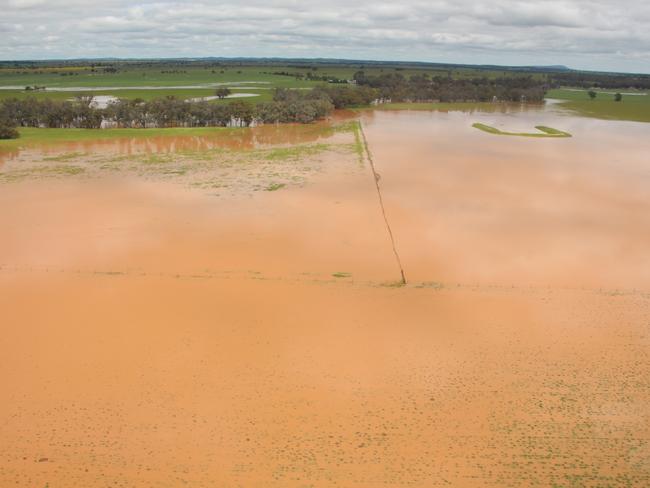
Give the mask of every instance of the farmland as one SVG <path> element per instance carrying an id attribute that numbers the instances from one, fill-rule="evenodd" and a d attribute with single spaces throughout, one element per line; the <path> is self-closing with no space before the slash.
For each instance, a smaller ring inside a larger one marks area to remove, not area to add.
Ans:
<path id="1" fill-rule="evenodd" d="M 576 89 L 557 89 L 547 92 L 547 98 L 561 100 L 561 108 L 566 109 L 583 116 L 612 120 L 624 120 L 640 122 L 650 122 L 650 92 L 642 91 L 631 91 L 623 89 L 615 90 L 594 90 L 597 94 L 595 99 L 591 99 L 588 94 L 588 90 Z M 622 100 L 616 102 L 614 98 L 617 92 L 622 92 Z"/>
<path id="2" fill-rule="evenodd" d="M 352 78 L 361 64 L 162 65 L 158 63 L 71 64 L 63 66 L 2 66 L 0 86 L 48 86 L 47 90 L 0 90 L 0 95 L 21 121 L 18 138 L 0 141 L 0 300 L 3 338 L 0 342 L 0 380 L 5 387 L 0 409 L 0 485 L 37 487 L 234 486 L 283 488 L 408 486 L 509 487 L 650 486 L 649 343 L 650 300 L 648 124 L 613 119 L 643 118 L 646 97 L 625 95 L 620 103 L 601 90 L 593 101 L 576 88 L 550 90 L 547 102 L 528 103 L 520 90 L 537 89 L 548 73 L 474 68 L 393 65 L 363 66 L 368 85 L 326 82 L 313 76 Z M 293 108 L 318 93 L 331 109 L 316 120 L 228 126 L 234 99 L 182 102 L 210 95 L 222 85 L 237 93 L 259 93 L 245 102 L 271 101 L 275 88 L 291 88 L 267 106 Z M 111 115 L 123 125 L 103 129 L 71 127 L 90 112 L 75 96 L 90 94 L 126 98 L 131 112 Z M 450 97 L 481 96 L 489 101 L 355 103 L 360 92 L 427 97 L 436 91 Z M 221 126 L 193 126 L 205 122 L 189 109 L 199 107 L 229 116 Z M 52 121 L 53 106 L 70 108 L 71 117 Z M 160 127 L 131 123 L 142 116 L 151 124 L 155 113 Z M 511 99 L 491 101 L 491 90 L 499 90 Z M 438 72 L 444 79 L 416 76 Z M 168 111 L 178 118 L 165 124 Z"/>

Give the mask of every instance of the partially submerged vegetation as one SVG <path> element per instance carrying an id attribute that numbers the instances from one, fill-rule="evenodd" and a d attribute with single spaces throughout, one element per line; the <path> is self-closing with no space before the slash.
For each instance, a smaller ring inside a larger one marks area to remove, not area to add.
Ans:
<path id="1" fill-rule="evenodd" d="M 100 178 L 112 174 L 131 175 L 149 179 L 173 180 L 191 187 L 224 193 L 246 193 L 263 190 L 276 191 L 291 185 L 301 185 L 307 181 L 309 174 L 320 170 L 321 157 L 330 152 L 350 153 L 345 144 L 301 144 L 286 148 L 270 148 L 250 150 L 208 149 L 197 151 L 188 150 L 169 153 L 155 153 L 139 152 L 135 154 L 80 152 L 65 153 L 55 156 L 17 158 L 0 169 L 0 182 L 8 183 L 30 179 L 56 178 L 80 175 L 89 178 Z"/>
<path id="2" fill-rule="evenodd" d="M 128 128 L 203 127 L 249 126 L 255 122 L 264 123 L 285 123 L 289 122 L 308 123 L 322 119 L 331 112 L 334 107 L 326 91 L 321 90 L 305 92 L 276 89 L 273 101 L 254 105 L 239 100 L 229 104 L 213 104 L 206 101 L 186 101 L 173 97 L 150 100 L 118 100 L 109 104 L 105 109 L 94 106 L 92 97 L 81 97 L 74 101 L 38 100 L 34 98 L 20 99 L 6 99 L 0 102 L 0 118 L 17 127 L 78 128 L 94 129 L 111 127 Z"/>
<path id="3" fill-rule="evenodd" d="M 503 131 L 497 128 L 481 123 L 475 123 L 471 126 L 485 132 L 496 135 L 517 136 L 541 138 L 560 138 L 573 137 L 570 133 L 549 127 L 545 126 L 535 126 L 535 128 L 541 132 L 537 133 L 533 133 L 513 132 Z"/>
<path id="4" fill-rule="evenodd" d="M 348 122 L 341 124 L 295 125 L 290 128 L 261 127 L 256 129 L 201 128 L 141 129 L 108 129 L 100 131 L 85 129 L 22 129 L 25 138 L 15 141 L 4 141 L 0 146 L 7 148 L 9 157 L 0 168 L 0 183 L 10 183 L 28 180 L 75 177 L 98 178 L 117 175 L 170 181 L 213 194 L 244 195 L 259 191 L 274 192 L 307 183 L 311 177 L 325 169 L 324 162 L 333 160 L 356 167 L 358 155 L 356 147 L 356 124 Z M 124 137 L 124 142 L 110 142 Z"/>

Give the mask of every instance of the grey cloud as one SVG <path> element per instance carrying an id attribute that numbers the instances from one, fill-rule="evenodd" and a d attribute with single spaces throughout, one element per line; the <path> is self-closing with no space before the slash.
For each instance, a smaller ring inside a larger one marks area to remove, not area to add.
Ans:
<path id="1" fill-rule="evenodd" d="M 0 46 L 0 59 L 70 58 L 87 56 L 102 57 L 228 56 L 331 57 L 525 65 L 532 64 L 565 64 L 578 68 L 649 72 L 650 53 L 650 4 L 644 0 L 627 0 L 624 5 L 617 0 L 541 0 L 537 1 L 497 0 L 407 0 L 387 2 L 368 0 L 348 1 L 243 0 L 238 2 L 150 1 L 104 0 L 97 4 L 79 0 L 0 0 L 2 42 Z"/>

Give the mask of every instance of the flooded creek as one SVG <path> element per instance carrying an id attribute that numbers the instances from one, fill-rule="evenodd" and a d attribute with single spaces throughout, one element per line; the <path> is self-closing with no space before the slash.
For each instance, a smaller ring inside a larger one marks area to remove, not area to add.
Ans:
<path id="1" fill-rule="evenodd" d="M 647 326 L 650 321 L 650 171 L 645 125 L 574 118 L 549 109 L 495 113 L 374 111 L 360 114 L 379 179 L 385 209 L 409 283 L 401 286 L 367 157 L 359 157 L 355 133 L 318 126 L 262 127 L 207 136 L 147 138 L 40 145 L 5 152 L 0 176 L 21 171 L 22 177 L 0 181 L 0 381 L 4 387 L 0 411 L 0 486 L 214 487 L 396 486 L 644 486 L 650 483 L 650 345 Z M 473 122 L 516 131 L 546 125 L 573 133 L 570 139 L 508 138 L 476 131 Z M 42 174 L 33 167 L 84 167 L 84 173 Z M 190 167 L 184 175 L 165 174 L 149 166 Z M 191 184 L 215 178 L 228 189 Z M 288 147 L 320 148 L 287 153 Z"/>

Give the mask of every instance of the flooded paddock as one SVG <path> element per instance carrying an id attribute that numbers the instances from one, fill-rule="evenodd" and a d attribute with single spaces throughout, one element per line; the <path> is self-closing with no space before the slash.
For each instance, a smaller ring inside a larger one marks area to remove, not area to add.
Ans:
<path id="1" fill-rule="evenodd" d="M 563 116 L 551 110 L 529 110 L 504 114 L 413 112 L 372 112 L 363 119 L 366 133 L 382 178 L 381 184 L 403 259 L 413 280 L 438 280 L 463 283 L 612 288 L 648 288 L 650 284 L 650 175 L 649 143 L 644 142 L 649 128 L 643 123 L 613 122 Z M 547 125 L 568 131 L 573 137 L 565 139 L 542 139 L 501 136 L 482 133 L 470 127 L 475 120 L 506 130 L 529 131 L 536 125 Z"/>
<path id="2" fill-rule="evenodd" d="M 0 412 L 0 486 L 196 487 L 559 486 L 644 486 L 650 484 L 650 257 L 650 173 L 646 125 L 569 117 L 551 108 L 497 112 L 364 112 L 360 117 L 378 175 L 387 216 L 409 284 L 401 286 L 367 156 L 359 156 L 357 131 L 324 125 L 263 127 L 207 136 L 49 144 L 6 152 L 0 171 L 0 309 L 0 380 L 4 386 Z M 569 139 L 533 139 L 491 135 L 471 128 L 475 121 L 517 132 L 542 124 L 571 132 Z M 83 171 L 37 171 L 44 167 L 83 167 Z M 187 166 L 184 174 L 165 172 Z"/>

